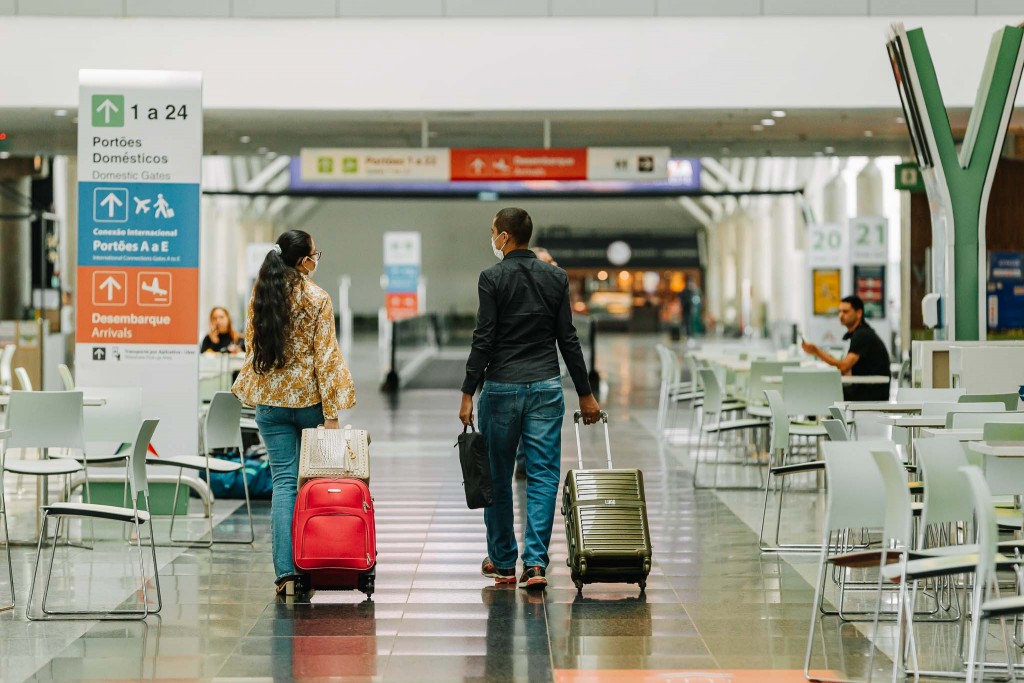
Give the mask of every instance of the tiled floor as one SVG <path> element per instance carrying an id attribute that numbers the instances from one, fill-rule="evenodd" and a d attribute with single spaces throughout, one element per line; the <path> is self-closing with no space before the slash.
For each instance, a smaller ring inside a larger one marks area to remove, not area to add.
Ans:
<path id="1" fill-rule="evenodd" d="M 370 602 L 357 593 L 318 593 L 311 602 L 284 602 L 274 598 L 268 529 L 269 504 L 257 504 L 257 545 L 185 551 L 160 549 L 163 613 L 144 624 L 27 623 L 23 611 L 30 564 L 29 549 L 16 549 L 19 610 L 0 615 L 0 680 L 129 680 L 152 678 L 187 680 L 504 681 L 577 683 L 615 681 L 720 681 L 777 683 L 800 680 L 813 592 L 808 580 L 814 560 L 760 555 L 750 523 L 762 499 L 757 491 L 720 494 L 692 489 L 684 450 L 659 447 L 653 436 L 658 374 L 653 337 L 607 337 L 601 344 L 601 366 L 608 383 L 604 406 L 611 414 L 613 447 L 618 465 L 644 469 L 655 553 L 654 568 L 644 597 L 635 586 L 592 585 L 579 598 L 567 574 L 561 516 L 556 519 L 549 588 L 542 596 L 491 584 L 477 573 L 484 553 L 482 513 L 465 509 L 454 442 L 457 428 L 457 391 L 415 391 L 388 401 L 378 393 L 373 344 L 359 345 L 350 362 L 356 371 L 359 407 L 348 417 L 373 433 L 372 489 L 376 498 L 379 554 L 377 590 Z M 119 601 L 133 596 L 121 544 L 111 539 L 93 549 L 58 554 L 58 588 L 74 587 L 77 596 Z M 828 621 L 816 638 L 815 669 L 831 669 L 855 676 L 863 672 L 871 646 L 856 627 Z M 821 499 L 810 494 L 801 499 L 803 524 L 811 529 Z M 587 428 L 583 438 L 589 456 L 603 456 L 599 428 Z M 570 419 L 563 433 L 565 470 L 576 462 Z M 14 499 L 12 524 L 18 534 L 26 525 L 26 502 Z M 245 514 L 236 509 L 217 531 L 242 531 Z M 887 671 L 890 661 L 880 653 L 877 667 Z"/>

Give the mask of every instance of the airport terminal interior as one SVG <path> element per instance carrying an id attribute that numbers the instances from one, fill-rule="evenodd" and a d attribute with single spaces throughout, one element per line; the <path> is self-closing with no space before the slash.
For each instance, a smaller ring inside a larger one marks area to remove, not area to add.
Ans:
<path id="1" fill-rule="evenodd" d="M 9 66 L 0 89 L 0 681 L 302 681 L 448 683 L 789 683 L 798 681 L 1015 680 L 1024 674 L 1024 176 L 1024 0 L 0 0 L 0 60 Z"/>

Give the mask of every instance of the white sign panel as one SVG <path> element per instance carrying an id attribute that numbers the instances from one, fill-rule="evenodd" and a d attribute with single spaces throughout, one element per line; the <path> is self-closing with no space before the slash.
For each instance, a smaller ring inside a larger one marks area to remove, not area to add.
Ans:
<path id="1" fill-rule="evenodd" d="M 850 219 L 850 257 L 852 262 L 858 264 L 886 264 L 888 260 L 888 228 L 886 218 L 881 216 L 860 216 Z"/>
<path id="2" fill-rule="evenodd" d="M 202 78 L 198 72 L 81 70 L 78 136 L 78 275 L 76 343 L 76 382 L 83 387 L 142 387 L 144 416 L 161 420 L 152 442 L 159 455 L 195 454 L 198 447 L 198 325 L 200 184 L 202 149 Z"/>
<path id="3" fill-rule="evenodd" d="M 664 180 L 668 178 L 668 169 L 670 153 L 670 148 L 613 148 L 591 147 L 587 149 L 587 180 Z"/>
<path id="4" fill-rule="evenodd" d="M 450 181 L 450 152 L 447 148 L 376 149 L 372 148 L 354 149 L 317 148 L 300 150 L 301 180 L 309 182 L 321 181 L 334 183 L 348 181 L 357 182 L 408 181 Z"/>
<path id="5" fill-rule="evenodd" d="M 396 231 L 384 233 L 384 255 L 383 260 L 385 265 L 419 265 L 421 260 L 421 233 L 413 231 Z"/>
<path id="6" fill-rule="evenodd" d="M 808 236 L 807 253 L 808 265 L 814 266 L 827 265 L 839 266 L 846 264 L 846 230 L 840 224 L 815 224 L 808 227 Z"/>

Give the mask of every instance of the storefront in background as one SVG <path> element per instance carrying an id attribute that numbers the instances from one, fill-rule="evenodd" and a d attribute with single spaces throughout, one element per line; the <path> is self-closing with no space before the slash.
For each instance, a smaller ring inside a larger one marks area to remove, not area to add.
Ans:
<path id="1" fill-rule="evenodd" d="M 603 329 L 643 332 L 653 332 L 681 324 L 684 298 L 692 302 L 689 312 L 693 316 L 693 305 L 700 307 L 703 289 L 702 270 L 696 236 L 685 237 L 652 235 L 620 237 L 616 236 L 601 236 L 557 230 L 541 232 L 534 243 L 549 250 L 555 260 L 569 274 L 573 311 L 595 317 Z"/>

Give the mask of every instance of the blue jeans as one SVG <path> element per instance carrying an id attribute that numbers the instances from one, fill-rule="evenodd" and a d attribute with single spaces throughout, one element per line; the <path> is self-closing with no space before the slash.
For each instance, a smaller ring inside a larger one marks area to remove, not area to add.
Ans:
<path id="1" fill-rule="evenodd" d="M 524 565 L 546 567 L 549 561 L 548 551 L 560 478 L 561 444 L 561 430 L 565 409 L 561 378 L 556 378 L 525 384 L 514 384 L 485 381 L 478 404 L 480 429 L 487 442 L 493 482 L 493 505 L 484 511 L 487 534 L 488 555 L 498 569 L 515 569 L 518 553 L 514 525 L 512 480 L 517 450 L 521 439 L 526 461 L 526 532 L 522 557 Z"/>
<path id="2" fill-rule="evenodd" d="M 317 427 L 324 422 L 322 404 L 302 408 L 292 408 L 257 405 L 255 420 L 267 448 L 273 483 L 271 522 L 273 562 L 277 579 L 296 574 L 293 562 L 292 521 L 297 494 L 298 460 L 302 429 Z"/>

